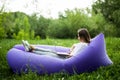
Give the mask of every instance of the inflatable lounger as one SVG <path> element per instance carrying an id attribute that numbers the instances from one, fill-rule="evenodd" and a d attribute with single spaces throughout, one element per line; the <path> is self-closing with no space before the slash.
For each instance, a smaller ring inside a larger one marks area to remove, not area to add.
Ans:
<path id="1" fill-rule="evenodd" d="M 107 66 L 111 64 L 112 64 L 112 62 L 109 58 L 106 52 L 106 48 L 104 40 L 104 34 L 102 33 L 98 35 L 97 35 L 85 49 L 80 52 L 76 55 L 66 59 L 59 58 L 51 56 L 45 55 L 40 55 L 29 52 L 25 52 L 23 45 L 16 45 L 11 49 L 8 51 L 7 58 L 8 64 L 13 71 L 14 72 L 19 74 L 23 72 L 27 73 L 30 70 L 39 74 L 48 74 L 61 72 L 63 71 L 67 73 L 72 74 L 76 73 L 78 74 L 80 73 L 93 71 L 100 67 L 101 66 Z M 42 45 L 34 45 L 41 48 L 45 48 L 54 50 L 58 52 L 68 52 L 69 50 L 69 48 L 60 46 Z"/>

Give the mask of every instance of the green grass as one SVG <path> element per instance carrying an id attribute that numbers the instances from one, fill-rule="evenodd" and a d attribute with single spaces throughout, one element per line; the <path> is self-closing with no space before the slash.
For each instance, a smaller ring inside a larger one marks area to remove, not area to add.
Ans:
<path id="1" fill-rule="evenodd" d="M 102 67 L 98 69 L 97 70 L 90 73 L 86 73 L 70 75 L 63 73 L 58 73 L 49 75 L 45 74 L 47 75 L 38 75 L 32 72 L 27 73 L 29 74 L 24 74 L 24 73 L 20 75 L 13 73 L 11 69 L 9 67 L 7 63 L 6 56 L 9 49 L 13 47 L 13 46 L 17 44 L 21 44 L 21 40 L 5 39 L 0 40 L 0 80 L 120 80 L 119 74 L 120 70 L 120 50 L 119 52 L 120 48 L 120 38 L 107 38 L 105 39 L 106 43 L 106 46 L 108 55 L 113 62 L 113 65 L 105 67 Z M 69 47 L 74 43 L 79 42 L 76 40 L 66 39 L 62 40 L 58 39 L 47 39 L 43 40 L 28 40 L 30 43 L 35 44 L 40 44 L 57 45 Z"/>

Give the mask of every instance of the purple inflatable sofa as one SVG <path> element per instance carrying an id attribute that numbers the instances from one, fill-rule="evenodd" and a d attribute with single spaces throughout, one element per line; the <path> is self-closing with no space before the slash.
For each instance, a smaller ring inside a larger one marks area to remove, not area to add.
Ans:
<path id="1" fill-rule="evenodd" d="M 89 45 L 83 50 L 76 55 L 72 57 L 64 59 L 51 56 L 45 55 L 40 55 L 29 52 L 25 52 L 24 47 L 23 45 L 19 44 L 16 45 L 8 51 L 7 56 L 7 60 L 8 64 L 13 71 L 13 72 L 17 73 L 21 73 L 23 72 L 27 73 L 30 70 L 39 74 L 48 74 L 62 72 L 64 71 L 65 73 L 72 74 L 76 73 L 79 74 L 85 72 L 89 72 L 93 71 L 102 66 L 107 66 L 112 64 L 112 62 L 108 56 L 106 52 L 106 47 L 104 38 L 104 34 L 102 33 L 100 33 L 100 34 L 93 38 L 93 39 Z M 61 46 L 43 45 L 34 45 L 41 48 L 45 48 L 54 50 L 58 52 L 68 52 L 69 50 L 69 48 Z"/>

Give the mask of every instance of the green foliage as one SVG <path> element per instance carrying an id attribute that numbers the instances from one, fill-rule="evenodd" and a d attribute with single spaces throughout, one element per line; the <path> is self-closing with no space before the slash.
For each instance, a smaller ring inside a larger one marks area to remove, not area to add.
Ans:
<path id="1" fill-rule="evenodd" d="M 4 12 L 0 14 L 0 26 L 4 33 L 1 34 L 6 35 L 3 37 L 5 37 L 12 38 L 8 36 L 12 35 L 12 27 L 10 18 L 8 13 Z"/>
<path id="2" fill-rule="evenodd" d="M 115 36 L 116 34 L 116 29 L 113 24 L 108 23 L 105 19 L 101 13 L 97 14 L 95 14 L 94 16 L 94 13 L 90 19 L 91 20 L 87 22 L 90 22 L 86 24 L 89 26 L 89 31 L 90 33 L 93 37 L 97 34 L 101 33 L 101 32 L 105 34 L 105 35 L 110 37 L 111 36 Z"/>
<path id="3" fill-rule="evenodd" d="M 20 75 L 13 73 L 11 69 L 9 67 L 7 62 L 6 57 L 8 50 L 10 50 L 14 45 L 22 43 L 21 42 L 21 40 L 6 39 L 2 39 L 2 41 L 0 38 L 0 61 L 1 59 L 0 64 L 0 79 L 3 80 L 34 80 L 32 79 L 39 80 L 119 80 L 120 78 L 119 74 L 120 70 L 120 60 L 119 62 L 120 56 L 120 45 L 119 47 L 120 38 L 106 38 L 105 41 L 106 41 L 106 45 L 107 53 L 110 58 L 113 62 L 113 65 L 105 67 L 101 67 L 96 70 L 92 72 L 88 73 L 87 72 L 85 73 L 70 75 L 63 73 L 57 73 L 49 75 L 45 74 L 46 75 L 37 75 L 36 73 L 32 72 L 30 72 L 27 74 L 24 73 Z M 43 44 L 56 45 L 70 47 L 72 44 L 77 42 L 77 40 L 71 39 L 53 39 L 47 38 L 49 39 L 34 40 L 30 40 L 28 41 L 32 44 Z"/>
<path id="4" fill-rule="evenodd" d="M 21 12 L 5 12 L 1 14 L 0 15 L 0 28 L 1 32 L 0 33 L 4 35 L 0 35 L 2 39 L 3 38 L 7 38 L 22 39 L 36 39 L 36 36 L 40 36 L 40 38 L 46 38 L 47 36 L 53 38 L 76 38 L 77 30 L 80 28 L 87 28 L 91 35 L 93 37 L 101 32 L 105 34 L 107 36 L 113 37 L 118 35 L 119 37 L 119 29 L 115 27 L 117 25 L 110 23 L 108 23 L 104 17 L 104 15 L 100 13 L 98 13 L 96 14 L 94 10 L 94 12 L 88 9 L 86 10 L 87 12 L 87 14 L 84 10 L 80 9 L 75 9 L 71 10 L 67 9 L 69 10 L 65 10 L 65 12 L 59 14 L 59 18 L 58 19 L 46 18 L 41 15 L 42 16 L 37 16 L 37 14 L 32 14 L 34 15 L 29 16 Z M 112 17 L 117 18 L 115 22 L 119 21 L 119 15 L 116 10 L 116 12 L 113 13 L 117 15 L 116 17 L 115 15 Z M 93 14 L 90 16 L 88 16 L 88 14 Z M 99 5 L 98 7 L 100 7 Z"/>
<path id="5" fill-rule="evenodd" d="M 0 15 L 0 37 L 1 39 L 6 37 L 5 31 L 2 24 L 3 20 L 3 16 Z"/>
<path id="6" fill-rule="evenodd" d="M 13 34 L 13 38 L 21 40 L 25 39 L 29 39 L 30 35 L 29 37 L 29 33 L 25 32 L 22 28 L 18 33 L 17 35 L 15 34 Z"/>
<path id="7" fill-rule="evenodd" d="M 36 36 L 35 39 L 36 40 L 40 40 L 40 36 Z"/>
<path id="8" fill-rule="evenodd" d="M 61 20 L 53 20 L 50 24 L 47 31 L 47 36 L 54 38 L 70 38 L 71 37 L 69 27 L 70 25 L 66 23 L 67 21 L 66 22 Z"/>
<path id="9" fill-rule="evenodd" d="M 31 29 L 28 17 L 24 15 L 15 19 L 15 26 L 14 31 L 15 29 L 13 36 L 13 38 L 18 39 L 34 39 L 35 34 L 34 31 L 35 30 L 29 30 Z"/>
<path id="10" fill-rule="evenodd" d="M 0 12 L 1 14 L 4 10 L 5 5 L 3 4 L 1 8 L 0 6 Z"/>
<path id="11" fill-rule="evenodd" d="M 30 33 L 30 39 L 34 39 L 35 35 L 35 33 L 33 29 Z"/>
<path id="12" fill-rule="evenodd" d="M 44 16 L 37 17 L 37 15 L 35 14 L 29 17 L 29 21 L 31 26 L 31 30 L 34 30 L 35 32 L 35 36 L 40 36 L 42 38 L 46 38 L 46 32 L 48 28 L 50 21 L 49 19 L 42 17 Z"/>
<path id="13" fill-rule="evenodd" d="M 5 36 L 5 32 L 3 28 L 4 27 L 0 27 L 0 39 L 5 38 L 6 34 Z"/>
<path id="14" fill-rule="evenodd" d="M 76 9 L 72 10 L 66 10 L 64 14 L 61 13 L 59 16 L 61 17 L 58 19 L 52 20 L 48 28 L 48 32 L 47 35 L 51 37 L 58 38 L 75 38 L 76 36 L 77 30 L 82 27 L 84 27 L 88 28 L 88 25 L 87 27 L 86 22 L 87 18 L 88 20 L 87 15 L 83 14 L 85 13 L 79 9 Z"/>
<path id="15" fill-rule="evenodd" d="M 119 27 L 120 23 L 120 16 L 119 18 L 120 14 L 120 5 L 119 7 L 120 3 L 120 0 L 97 0 L 93 5 L 92 7 L 94 12 L 96 13 L 94 14 L 102 13 L 106 20 L 114 24 L 117 28 L 118 32 L 120 29 L 120 25 Z M 119 31 L 117 34 L 117 36 L 120 36 L 119 33 Z"/>

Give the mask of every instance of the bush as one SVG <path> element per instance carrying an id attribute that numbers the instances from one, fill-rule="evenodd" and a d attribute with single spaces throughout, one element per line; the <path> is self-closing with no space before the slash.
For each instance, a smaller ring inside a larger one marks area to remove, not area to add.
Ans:
<path id="1" fill-rule="evenodd" d="M 14 38 L 19 40 L 23 39 L 21 40 L 26 39 L 30 39 L 29 33 L 25 32 L 22 28 L 18 33 L 17 36 L 14 32 L 13 37 Z"/>
<path id="2" fill-rule="evenodd" d="M 4 29 L 1 27 L 0 28 L 0 37 L 1 39 L 6 37 Z"/>
<path id="3" fill-rule="evenodd" d="M 52 21 L 49 26 L 47 31 L 47 35 L 50 37 L 55 38 L 69 38 L 73 36 L 70 35 L 70 31 L 69 27 L 70 25 L 60 20 L 54 20 L 56 21 Z"/>
<path id="4" fill-rule="evenodd" d="M 19 12 L 12 13 L 8 13 L 0 14 L 0 38 L 8 38 L 23 39 L 34 39 L 34 36 L 40 36 L 40 38 L 46 38 L 47 36 L 53 38 L 76 38 L 77 30 L 80 28 L 87 28 L 91 35 L 93 37 L 100 33 L 101 32 L 105 34 L 105 36 L 119 36 L 119 32 L 120 28 L 119 29 L 115 27 L 116 26 L 111 23 L 109 23 L 106 21 L 101 13 L 97 14 L 92 13 L 92 16 L 88 16 L 85 12 L 79 9 L 76 9 L 72 10 L 66 10 L 64 14 L 60 14 L 58 19 L 54 19 L 50 18 L 49 19 L 42 16 L 38 17 L 37 15 L 29 16 Z M 26 38 L 25 37 L 26 35 Z"/>
<path id="5" fill-rule="evenodd" d="M 36 36 L 35 39 L 36 40 L 40 40 L 40 36 Z"/>

